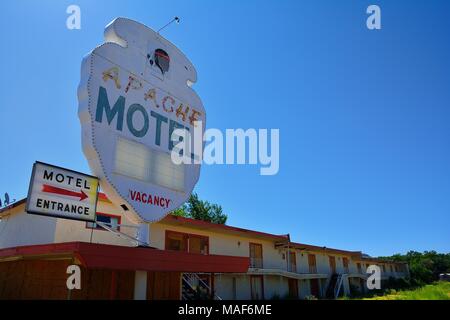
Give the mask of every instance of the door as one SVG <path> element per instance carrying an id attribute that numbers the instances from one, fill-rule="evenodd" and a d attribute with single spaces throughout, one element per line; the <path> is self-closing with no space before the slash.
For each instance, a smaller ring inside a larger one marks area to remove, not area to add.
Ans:
<path id="1" fill-rule="evenodd" d="M 298 281 L 299 280 L 290 278 L 288 279 L 289 293 L 289 297 L 294 299 L 298 299 Z"/>
<path id="2" fill-rule="evenodd" d="M 316 296 L 314 297 L 319 297 L 319 283 L 318 279 L 311 279 L 310 282 L 310 287 L 311 295 Z"/>
<path id="3" fill-rule="evenodd" d="M 289 252 L 288 270 L 288 271 L 293 272 L 297 272 L 296 265 L 296 256 L 295 252 Z"/>
<path id="4" fill-rule="evenodd" d="M 329 256 L 329 262 L 331 273 L 334 274 L 336 273 L 336 260 L 334 256 Z"/>
<path id="5" fill-rule="evenodd" d="M 343 256 L 343 261 L 344 273 L 347 273 L 348 275 L 349 271 L 349 262 L 348 258 L 344 257 Z"/>
<path id="6" fill-rule="evenodd" d="M 250 267 L 253 268 L 263 268 L 262 246 L 261 244 L 251 243 L 249 244 L 250 258 Z"/>
<path id="7" fill-rule="evenodd" d="M 316 256 L 313 254 L 308 254 L 308 258 L 309 270 L 310 273 L 317 273 L 316 260 Z"/>
<path id="8" fill-rule="evenodd" d="M 265 298 L 264 297 L 263 276 L 250 276 L 251 295 L 251 299 L 254 300 L 262 300 Z"/>

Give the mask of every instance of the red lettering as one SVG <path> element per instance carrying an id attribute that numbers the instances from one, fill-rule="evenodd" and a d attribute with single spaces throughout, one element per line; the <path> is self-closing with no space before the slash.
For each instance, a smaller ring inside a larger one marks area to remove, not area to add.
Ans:
<path id="1" fill-rule="evenodd" d="M 166 198 L 153 195 L 145 193 L 142 193 L 138 191 L 129 190 L 131 200 L 149 204 L 152 205 L 159 206 L 163 208 L 168 208 L 171 201 L 171 200 Z"/>

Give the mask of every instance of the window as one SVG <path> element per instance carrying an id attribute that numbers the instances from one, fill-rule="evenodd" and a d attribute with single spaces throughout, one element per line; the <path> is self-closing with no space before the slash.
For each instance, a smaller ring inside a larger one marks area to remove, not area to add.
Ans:
<path id="1" fill-rule="evenodd" d="M 187 235 L 180 233 L 170 232 L 166 232 L 166 250 L 183 251 L 187 251 Z"/>
<path id="2" fill-rule="evenodd" d="M 361 275 L 362 272 L 361 263 L 357 263 L 358 274 L 359 272 Z"/>
<path id="3" fill-rule="evenodd" d="M 209 254 L 209 238 L 204 236 L 197 235 L 166 230 L 165 250 L 183 251 L 191 253 L 204 254 Z"/>
<path id="4" fill-rule="evenodd" d="M 308 261 L 309 269 L 309 273 L 317 273 L 316 260 L 316 256 L 313 254 L 308 254 Z"/>
<path id="5" fill-rule="evenodd" d="M 120 231 L 120 228 L 121 218 L 122 217 L 113 215 L 102 213 L 97 212 L 96 216 L 96 220 L 105 224 L 111 228 L 115 230 Z M 106 230 L 103 228 L 98 224 L 94 222 L 87 222 L 85 227 L 91 229 Z"/>
<path id="6" fill-rule="evenodd" d="M 260 244 L 251 243 L 249 244 L 250 258 L 250 267 L 253 268 L 263 268 L 263 266 L 262 245 Z"/>
<path id="7" fill-rule="evenodd" d="M 208 253 L 208 238 L 199 236 L 190 235 L 188 236 L 189 248 L 189 252 L 191 253 L 206 254 Z"/>

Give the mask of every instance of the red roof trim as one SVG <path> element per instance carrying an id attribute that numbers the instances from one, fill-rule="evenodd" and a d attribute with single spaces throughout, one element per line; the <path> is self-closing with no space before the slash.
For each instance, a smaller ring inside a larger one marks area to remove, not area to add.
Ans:
<path id="1" fill-rule="evenodd" d="M 284 241 L 289 240 L 289 235 L 278 235 L 261 232 L 252 230 L 229 226 L 228 225 L 212 223 L 207 221 L 199 220 L 178 216 L 173 215 L 169 214 L 165 218 L 161 220 L 161 223 L 165 223 L 172 224 L 175 222 L 179 222 L 181 224 L 186 224 L 192 226 L 197 226 L 197 227 L 209 230 L 218 230 L 229 231 L 248 234 L 251 236 L 256 236 L 278 240 Z"/>
<path id="2" fill-rule="evenodd" d="M 359 251 L 350 251 L 344 250 L 325 247 L 316 246 L 307 244 L 291 242 L 290 241 L 289 246 L 293 248 L 309 250 L 311 251 L 330 252 L 334 253 L 347 255 L 356 256 L 360 257 L 363 253 Z"/>
<path id="3" fill-rule="evenodd" d="M 244 257 L 217 255 L 205 255 L 174 251 L 138 247 L 128 247 L 100 244 L 94 244 L 82 242 L 70 242 L 65 243 L 25 246 L 2 249 L 0 251 L 0 259 L 19 258 L 26 257 L 45 258 L 45 256 L 65 255 L 69 258 L 74 257 L 78 258 L 85 267 L 95 269 L 136 270 L 155 271 L 190 272 L 242 273 L 247 272 L 250 262 L 248 257 Z"/>

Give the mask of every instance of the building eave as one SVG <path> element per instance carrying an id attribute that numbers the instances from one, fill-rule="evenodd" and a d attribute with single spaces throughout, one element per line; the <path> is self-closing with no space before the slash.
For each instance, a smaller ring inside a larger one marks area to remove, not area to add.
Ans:
<path id="1" fill-rule="evenodd" d="M 92 269 L 131 270 L 156 271 L 183 272 L 234 273 L 239 272 L 247 272 L 250 262 L 249 258 L 245 257 L 218 255 L 207 255 L 140 247 L 129 247 L 81 242 L 70 242 L 64 243 L 24 246 L 2 249 L 0 249 L 0 262 L 7 261 L 29 259 L 73 259 L 80 262 L 84 267 Z"/>

